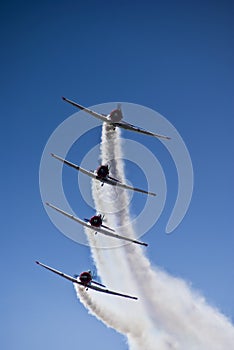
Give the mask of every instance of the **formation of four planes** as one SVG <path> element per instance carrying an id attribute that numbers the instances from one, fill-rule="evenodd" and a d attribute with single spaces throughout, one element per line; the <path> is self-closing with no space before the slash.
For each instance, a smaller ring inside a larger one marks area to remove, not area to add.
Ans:
<path id="1" fill-rule="evenodd" d="M 63 100 L 98 119 L 110 125 L 114 131 L 117 127 L 158 138 L 170 140 L 170 137 L 154 133 L 123 121 L 123 114 L 120 105 L 108 115 L 98 113 L 82 106 L 64 97 Z M 124 189 L 131 190 L 141 193 L 153 196 L 157 196 L 155 193 L 146 191 L 135 187 L 132 187 L 111 176 L 110 175 L 110 170 L 108 165 L 100 165 L 96 171 L 89 171 L 59 156 L 52 153 L 51 155 L 58 160 L 88 176 L 100 182 L 102 186 L 106 184 L 119 187 Z M 117 234 L 114 229 L 103 224 L 104 215 L 98 214 L 100 215 L 95 215 L 89 219 L 85 219 L 83 220 L 73 215 L 68 213 L 52 204 L 47 202 L 46 204 L 51 208 L 77 222 L 85 227 L 92 229 L 96 233 L 100 233 L 112 237 L 123 240 L 140 245 L 147 246 L 147 243 L 136 240 Z M 102 284 L 93 280 L 92 272 L 88 271 L 83 272 L 78 276 L 73 277 L 48 266 L 40 262 L 36 261 L 37 264 L 55 273 L 72 282 L 82 286 L 86 289 L 92 289 L 101 292 L 114 295 L 132 299 L 138 299 L 136 297 L 124 294 L 109 290 Z"/>

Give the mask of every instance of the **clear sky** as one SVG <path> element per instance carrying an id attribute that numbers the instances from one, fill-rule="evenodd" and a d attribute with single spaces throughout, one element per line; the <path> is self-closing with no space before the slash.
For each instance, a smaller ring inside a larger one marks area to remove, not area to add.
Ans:
<path id="1" fill-rule="evenodd" d="M 124 337 L 109 329 L 90 315 L 77 299 L 72 285 L 42 270 L 33 263 L 37 259 L 72 275 L 93 266 L 88 247 L 74 243 L 59 232 L 50 221 L 41 202 L 38 180 L 40 160 L 46 142 L 56 127 L 75 111 L 60 99 L 63 95 L 87 106 L 108 102 L 120 101 L 140 104 L 158 111 L 174 125 L 185 141 L 193 163 L 195 183 L 192 201 L 188 213 L 178 228 L 170 235 L 165 235 L 165 229 L 176 193 L 176 172 L 170 159 L 164 162 L 165 150 L 148 139 L 143 142 L 162 160 L 171 195 L 159 221 L 143 238 L 149 243 L 147 254 L 153 264 L 192 283 L 193 287 L 201 292 L 209 302 L 233 320 L 234 316 L 233 246 L 234 242 L 233 225 L 233 101 L 233 7 L 232 1 L 180 1 L 134 2 L 92 1 L 70 1 L 10 1 L 0 4 L 1 48 L 1 139 L 2 179 L 1 184 L 2 210 L 1 249 L 1 343 L 3 349 L 71 349 L 77 343 L 89 349 L 127 349 Z M 131 135 L 132 140 L 139 140 L 138 135 Z M 86 216 L 94 214 L 90 208 Z"/>

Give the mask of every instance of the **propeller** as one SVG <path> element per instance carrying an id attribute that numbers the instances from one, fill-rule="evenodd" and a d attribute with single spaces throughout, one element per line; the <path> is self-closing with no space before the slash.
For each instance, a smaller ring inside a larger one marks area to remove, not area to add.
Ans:
<path id="1" fill-rule="evenodd" d="M 94 216 L 100 216 L 102 220 L 103 220 L 103 219 L 105 216 L 106 215 L 99 212 L 96 212 L 96 215 Z"/>

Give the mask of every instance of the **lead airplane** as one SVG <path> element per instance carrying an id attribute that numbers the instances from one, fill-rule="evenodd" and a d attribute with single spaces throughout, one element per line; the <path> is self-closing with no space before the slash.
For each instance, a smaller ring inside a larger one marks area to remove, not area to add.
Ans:
<path id="1" fill-rule="evenodd" d="M 112 125 L 114 130 L 117 127 L 119 127 L 126 130 L 132 131 L 151 136 L 158 138 L 169 140 L 171 138 L 170 137 L 163 135 L 157 134 L 139 127 L 133 125 L 122 120 L 123 119 L 123 115 L 119 104 L 118 108 L 112 111 L 107 115 L 105 114 L 101 114 L 91 110 L 71 100 L 64 97 L 62 97 L 63 100 L 80 109 L 80 110 L 84 110 L 84 111 L 108 124 Z"/>
<path id="2" fill-rule="evenodd" d="M 148 244 L 143 242 L 139 241 L 114 233 L 113 229 L 103 225 L 102 222 L 102 217 L 99 215 L 94 216 L 90 219 L 85 219 L 83 220 L 73 215 L 68 213 L 57 207 L 47 202 L 46 205 L 47 205 L 62 214 L 77 222 L 85 227 L 86 227 L 95 231 L 95 233 L 101 233 L 108 236 L 115 238 L 120 239 L 141 245 L 148 246 Z"/>
<path id="3" fill-rule="evenodd" d="M 137 297 L 124 294 L 120 293 L 110 290 L 106 289 L 106 286 L 98 282 L 93 280 L 91 272 L 89 271 L 82 272 L 80 275 L 73 277 L 66 274 L 57 270 L 38 261 L 35 263 L 55 273 L 72 282 L 80 285 L 85 287 L 86 290 L 91 289 L 100 292 L 109 294 L 123 297 L 137 300 L 138 298 Z"/>
<path id="4" fill-rule="evenodd" d="M 64 159 L 59 156 L 52 153 L 51 154 L 52 156 L 67 165 L 74 168 L 79 171 L 90 177 L 99 181 L 103 184 L 102 185 L 103 187 L 104 183 L 122 188 L 131 190 L 145 194 L 156 196 L 156 194 L 152 192 L 150 192 L 134 187 L 128 186 L 130 185 L 125 184 L 109 175 L 109 166 L 107 165 L 100 165 L 97 169 L 96 171 L 89 171 L 75 164 Z"/>

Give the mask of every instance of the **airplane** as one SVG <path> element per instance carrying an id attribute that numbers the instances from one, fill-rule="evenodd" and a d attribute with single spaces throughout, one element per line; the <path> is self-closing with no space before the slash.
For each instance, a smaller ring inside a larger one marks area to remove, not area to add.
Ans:
<path id="1" fill-rule="evenodd" d="M 154 133 L 150 131 L 148 131 L 140 127 L 135 126 L 122 120 L 123 119 L 123 115 L 119 104 L 116 110 L 111 111 L 108 115 L 104 114 L 101 114 L 91 110 L 73 101 L 64 97 L 62 97 L 63 100 L 80 109 L 81 110 L 83 110 L 93 116 L 113 126 L 114 131 L 117 126 L 126 130 L 132 131 L 162 139 L 170 140 L 171 138 L 167 136 Z"/>
<path id="2" fill-rule="evenodd" d="M 80 285 L 85 287 L 86 290 L 91 289 L 100 292 L 104 293 L 123 297 L 137 300 L 138 298 L 137 297 L 124 294 L 120 293 L 110 290 L 107 289 L 106 286 L 96 281 L 94 281 L 92 276 L 91 271 L 87 271 L 83 272 L 79 275 L 75 275 L 74 277 L 68 275 L 42 263 L 38 261 L 35 263 L 55 273 L 72 282 Z"/>
<path id="3" fill-rule="evenodd" d="M 100 215 L 96 215 L 94 216 L 90 219 L 84 219 L 84 221 L 79 218 L 74 216 L 51 204 L 47 202 L 45 204 L 62 214 L 77 222 L 85 227 L 86 227 L 95 231 L 95 233 L 101 233 L 108 236 L 115 238 L 121 239 L 127 241 L 141 245 L 148 246 L 148 244 L 143 242 L 132 239 L 115 233 L 113 229 L 106 226 L 102 224 L 102 216 Z"/>
<path id="4" fill-rule="evenodd" d="M 107 165 L 100 165 L 97 169 L 96 171 L 89 171 L 73 163 L 68 161 L 53 153 L 51 153 L 52 157 L 53 157 L 59 160 L 65 164 L 76 169 L 76 170 L 80 171 L 85 174 L 96 180 L 100 181 L 103 187 L 104 183 L 122 188 L 131 190 L 145 194 L 156 196 L 156 194 L 152 192 L 150 192 L 134 187 L 132 187 L 128 185 L 123 183 L 117 179 L 114 178 L 109 175 L 109 166 Z"/>

